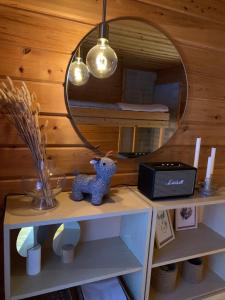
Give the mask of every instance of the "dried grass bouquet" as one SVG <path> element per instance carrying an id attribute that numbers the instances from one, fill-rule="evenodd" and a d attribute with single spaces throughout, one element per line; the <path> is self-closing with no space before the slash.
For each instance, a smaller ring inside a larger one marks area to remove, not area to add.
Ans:
<path id="1" fill-rule="evenodd" d="M 38 172 L 39 179 L 36 185 L 36 190 L 32 197 L 40 198 L 35 200 L 41 200 L 39 209 L 44 209 L 51 208 L 55 205 L 49 180 L 50 172 L 49 172 L 46 154 L 46 138 L 45 129 L 47 126 L 47 120 L 44 126 L 39 127 L 39 120 L 38 116 L 40 111 L 40 106 L 36 99 L 36 95 L 30 92 L 23 81 L 22 84 L 19 88 L 14 85 L 11 79 L 7 76 L 7 83 L 2 82 L 2 88 L 0 88 L 0 108 L 2 111 L 15 127 L 18 133 L 30 150 Z"/>

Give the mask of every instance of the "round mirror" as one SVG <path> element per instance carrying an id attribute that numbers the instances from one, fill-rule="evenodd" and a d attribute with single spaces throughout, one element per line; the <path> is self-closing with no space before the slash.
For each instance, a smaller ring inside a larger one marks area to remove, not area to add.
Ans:
<path id="1" fill-rule="evenodd" d="M 67 106 L 75 127 L 79 134 L 88 144 L 100 149 L 103 153 L 112 150 L 119 153 L 125 157 L 134 157 L 155 151 L 167 142 L 175 132 L 186 105 L 187 93 L 187 86 L 186 73 L 179 53 L 169 38 L 159 30 L 145 22 L 131 18 L 108 21 L 108 43 L 117 56 L 111 56 L 111 64 L 114 68 L 109 77 L 103 78 L 95 76 L 95 72 L 103 70 L 106 60 L 102 53 L 96 59 L 96 64 L 94 71 L 89 69 L 91 64 L 85 59 L 91 56 L 93 65 L 93 46 L 96 50 L 97 39 L 99 44 L 99 31 L 97 27 L 86 35 L 74 51 L 68 66 L 65 87 L 65 91 Z"/>

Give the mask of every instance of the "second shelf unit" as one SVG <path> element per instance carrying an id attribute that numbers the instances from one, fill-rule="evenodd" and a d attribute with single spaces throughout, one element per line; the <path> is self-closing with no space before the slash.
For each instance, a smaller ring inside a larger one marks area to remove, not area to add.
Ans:
<path id="1" fill-rule="evenodd" d="M 208 296 L 217 293 L 225 292 L 225 273 L 224 269 L 225 261 L 225 234 L 224 230 L 225 226 L 225 191 L 221 190 L 216 196 L 208 197 L 199 197 L 198 195 L 188 198 L 155 201 L 151 201 L 140 193 L 136 188 L 132 188 L 134 192 L 151 205 L 153 209 L 152 228 L 147 276 L 148 275 L 145 300 L 178 300 L 202 299 Z M 150 288 L 151 280 L 151 275 L 152 269 L 158 267 L 172 263 L 178 263 L 189 259 L 204 256 L 208 256 L 208 268 L 204 280 L 198 284 L 190 284 L 184 281 L 180 278 L 178 281 L 177 287 L 173 292 L 167 293 L 159 293 Z M 175 232 L 175 239 L 160 249 L 155 248 L 155 239 L 156 219 L 158 211 L 163 210 L 173 210 L 184 207 L 192 207 L 194 206 L 203 208 L 201 222 L 196 229 L 183 230 Z"/>

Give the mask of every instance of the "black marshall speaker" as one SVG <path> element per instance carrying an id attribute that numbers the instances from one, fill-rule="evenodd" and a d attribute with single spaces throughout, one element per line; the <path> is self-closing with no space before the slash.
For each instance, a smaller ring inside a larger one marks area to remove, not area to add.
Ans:
<path id="1" fill-rule="evenodd" d="M 152 200 L 173 197 L 180 197 L 191 196 L 194 192 L 195 184 L 197 169 L 191 166 L 184 164 L 180 162 L 155 162 L 153 163 L 141 163 L 139 169 L 138 188 L 144 195 Z"/>

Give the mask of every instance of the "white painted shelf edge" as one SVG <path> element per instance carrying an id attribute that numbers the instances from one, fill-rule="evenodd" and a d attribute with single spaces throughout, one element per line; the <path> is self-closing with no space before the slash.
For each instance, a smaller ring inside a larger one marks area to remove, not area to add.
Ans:
<path id="1" fill-rule="evenodd" d="M 8 229 L 19 228 L 26 226 L 34 226 L 52 224 L 62 222 L 67 222 L 75 220 L 78 221 L 117 216 L 129 214 L 134 214 L 144 212 L 151 212 L 152 208 L 141 198 L 133 191 L 127 187 L 117 188 L 112 189 L 109 196 L 101 206 L 93 206 L 87 201 L 80 201 L 78 202 L 71 200 L 69 192 L 60 193 L 56 198 L 58 203 L 57 207 L 48 211 L 38 211 L 31 208 L 31 198 L 23 196 L 11 196 L 7 197 L 4 223 L 4 227 L 10 228 Z"/>
<path id="2" fill-rule="evenodd" d="M 144 200 L 153 208 L 160 210 L 166 210 L 180 208 L 184 207 L 203 206 L 217 204 L 221 204 L 225 203 L 225 188 L 222 188 L 218 190 L 215 196 L 206 197 L 202 197 L 196 193 L 194 196 L 182 198 L 176 198 L 157 200 L 151 200 L 145 196 L 139 191 L 137 187 L 130 187 L 131 190 L 135 192 L 138 196 Z"/>

